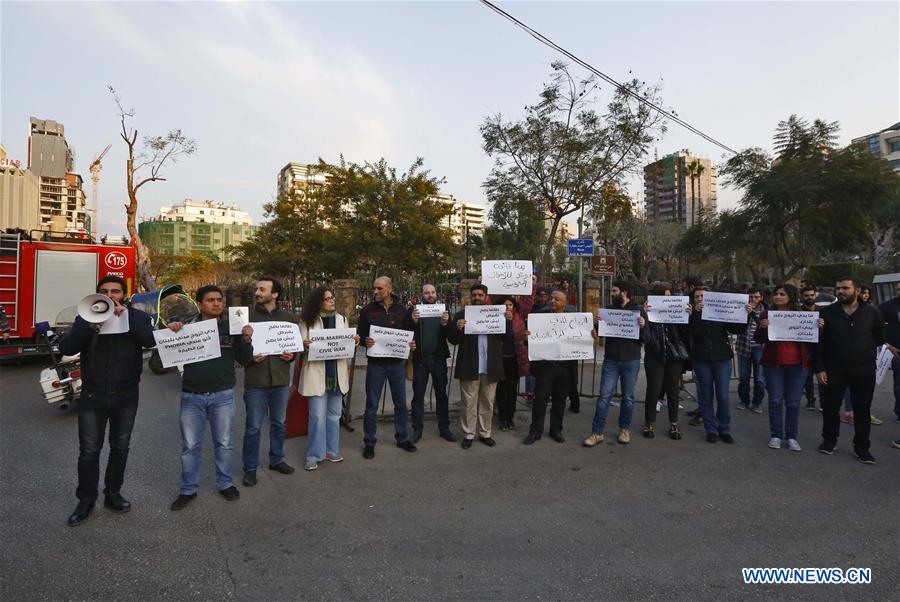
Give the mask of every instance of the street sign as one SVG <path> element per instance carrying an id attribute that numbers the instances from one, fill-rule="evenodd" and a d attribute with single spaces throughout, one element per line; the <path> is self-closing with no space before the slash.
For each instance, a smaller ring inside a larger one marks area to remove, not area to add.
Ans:
<path id="1" fill-rule="evenodd" d="M 616 269 L 616 257 L 612 255 L 594 255 L 591 259 L 591 270 L 594 275 L 603 276 L 614 276 Z"/>
<path id="2" fill-rule="evenodd" d="M 594 242 L 592 238 L 582 238 L 578 239 L 572 239 L 568 240 L 568 246 L 567 255 L 570 257 L 591 257 L 594 253 Z"/>

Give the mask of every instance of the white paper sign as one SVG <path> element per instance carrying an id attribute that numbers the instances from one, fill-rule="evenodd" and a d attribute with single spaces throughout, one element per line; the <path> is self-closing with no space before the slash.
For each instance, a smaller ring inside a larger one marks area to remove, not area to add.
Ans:
<path id="1" fill-rule="evenodd" d="M 414 306 L 419 312 L 420 318 L 441 317 L 446 310 L 445 304 L 441 303 L 436 303 L 432 304 L 421 304 Z"/>
<path id="2" fill-rule="evenodd" d="M 614 338 L 639 339 L 640 334 L 640 328 L 639 323 L 640 313 L 635 311 L 616 309 L 606 309 L 602 308 L 597 311 L 600 318 L 597 330 L 599 336 Z"/>
<path id="3" fill-rule="evenodd" d="M 488 289 L 488 295 L 498 296 L 503 295 L 530 295 L 532 291 L 532 262 L 528 260 L 484 260 L 482 264 L 482 282 Z"/>
<path id="4" fill-rule="evenodd" d="M 279 355 L 283 353 L 295 353 L 303 351 L 303 343 L 298 325 L 290 322 L 282 321 L 270 321 L 266 322 L 255 322 L 251 324 L 253 328 L 252 343 L 254 355 Z"/>
<path id="5" fill-rule="evenodd" d="M 356 345 L 355 341 L 356 329 L 348 328 L 322 329 L 309 331 L 310 347 L 309 345 L 306 361 L 322 361 L 336 359 L 349 359 L 354 357 Z"/>
<path id="6" fill-rule="evenodd" d="M 464 329 L 464 334 L 505 334 L 506 330 L 506 305 L 470 305 L 465 307 L 464 312 L 464 318 L 466 322 Z"/>
<path id="7" fill-rule="evenodd" d="M 876 384 L 879 385 L 883 382 L 888 370 L 891 366 L 894 357 L 893 354 L 886 345 L 882 345 L 879 349 L 876 360 Z"/>
<path id="8" fill-rule="evenodd" d="M 819 317 L 819 312 L 795 311 L 774 311 L 768 311 L 768 338 L 772 341 L 794 341 L 812 343 L 818 343 L 819 337 L 818 321 Z"/>
<path id="9" fill-rule="evenodd" d="M 182 329 L 176 333 L 168 329 L 154 331 L 154 337 L 157 343 L 156 347 L 163 365 L 166 368 L 200 362 L 221 357 L 221 350 L 217 320 L 210 319 L 194 323 L 184 325 Z"/>
<path id="10" fill-rule="evenodd" d="M 249 307 L 228 307 L 229 317 L 229 335 L 237 335 L 241 334 L 242 328 L 249 323 Z"/>
<path id="11" fill-rule="evenodd" d="M 687 296 L 674 295 L 666 296 L 659 296 L 651 295 L 646 299 L 650 308 L 647 312 L 648 320 L 651 322 L 669 324 L 688 324 L 690 315 L 688 311 L 689 304 L 689 300 Z"/>
<path id="12" fill-rule="evenodd" d="M 369 335 L 376 343 L 371 347 L 367 348 L 367 357 L 381 357 L 403 359 L 408 357 L 410 350 L 409 344 L 412 340 L 414 335 L 412 331 L 375 326 L 371 326 Z"/>
<path id="13" fill-rule="evenodd" d="M 748 317 L 746 307 L 749 302 L 749 295 L 745 294 L 728 293 L 705 291 L 703 301 L 703 308 L 701 316 L 703 320 L 720 322 L 737 323 L 747 323 Z"/>
<path id="14" fill-rule="evenodd" d="M 594 359 L 594 340 L 591 332 L 593 328 L 593 319 L 591 313 L 531 313 L 528 317 L 528 327 L 529 335 L 528 342 L 529 360 L 533 361 L 548 360 L 557 361 Z"/>
<path id="15" fill-rule="evenodd" d="M 114 313 L 106 320 L 102 323 L 99 333 L 100 335 L 119 334 L 129 332 L 129 311 L 124 311 L 117 317 Z"/>

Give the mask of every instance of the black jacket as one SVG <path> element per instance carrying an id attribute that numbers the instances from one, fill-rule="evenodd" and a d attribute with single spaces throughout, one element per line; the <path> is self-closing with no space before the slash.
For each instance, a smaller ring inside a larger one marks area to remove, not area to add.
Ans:
<path id="1" fill-rule="evenodd" d="M 717 362 L 729 360 L 733 357 L 733 352 L 728 334 L 743 334 L 747 328 L 747 323 L 726 323 L 701 319 L 701 311 L 695 311 L 691 314 L 689 323 L 690 345 L 690 359 L 711 362 Z"/>
<path id="2" fill-rule="evenodd" d="M 82 387 L 85 391 L 113 393 L 120 392 L 138 386 L 143 366 L 143 348 L 150 348 L 156 345 L 151 324 L 151 317 L 142 311 L 129 307 L 129 332 L 120 334 L 100 335 L 81 316 L 77 317 L 72 329 L 62 340 L 59 346 L 60 352 L 66 355 L 81 354 Z"/>
<path id="3" fill-rule="evenodd" d="M 478 338 L 482 335 L 464 334 L 457 326 L 458 321 L 466 318 L 464 309 L 456 313 L 449 324 L 448 338 L 451 343 L 458 345 L 454 377 L 463 380 L 479 380 L 478 351 Z M 505 373 L 502 355 L 502 344 L 504 335 L 496 334 L 487 336 L 488 349 L 487 368 L 487 376 L 489 383 L 498 382 L 505 379 Z"/>
<path id="4" fill-rule="evenodd" d="M 879 310 L 883 317 L 886 325 L 885 338 L 887 342 L 896 347 L 900 347 L 900 297 L 896 297 L 885 302 L 879 306 Z"/>
<path id="5" fill-rule="evenodd" d="M 374 301 L 365 306 L 360 312 L 357 330 L 360 337 L 359 345 L 365 347 L 366 338 L 370 336 L 370 326 L 376 326 L 401 330 L 414 330 L 410 314 L 397 296 L 393 294 L 391 296 L 392 302 L 387 311 L 382 303 Z M 385 364 L 405 361 L 400 359 L 394 358 L 368 357 L 367 362 L 375 364 Z"/>
<path id="6" fill-rule="evenodd" d="M 847 315 L 839 301 L 823 308 L 820 312 L 820 316 L 825 322 L 816 350 L 814 365 L 816 372 L 827 371 L 874 371 L 877 350 L 885 341 L 885 321 L 878 309 L 871 305 L 861 303 L 852 315 Z"/>
<path id="7" fill-rule="evenodd" d="M 416 347 L 412 354 L 413 362 L 418 365 L 422 363 L 422 359 L 421 328 L 423 320 L 434 320 L 439 321 L 440 317 L 420 318 L 418 323 L 412 322 L 412 314 L 416 307 L 413 307 L 408 310 L 408 323 L 412 325 L 414 332 L 414 340 Z M 438 337 L 437 348 L 435 358 L 445 360 L 450 357 L 450 353 L 447 341 L 448 336 L 452 322 L 452 317 L 445 326 L 438 326 Z"/>
<path id="8" fill-rule="evenodd" d="M 644 330 L 644 344 L 645 356 L 651 356 L 661 362 L 668 360 L 668 353 L 669 343 L 675 347 L 681 342 L 685 342 L 688 337 L 685 329 L 676 324 L 668 324 L 664 323 L 648 322 Z"/>
<path id="9" fill-rule="evenodd" d="M 641 348 L 642 340 L 645 336 L 647 318 L 646 314 L 641 306 L 632 299 L 624 306 L 609 305 L 605 309 L 620 309 L 629 310 L 639 314 L 645 319 L 645 327 L 640 329 L 640 338 L 636 339 L 629 339 L 614 337 L 604 337 L 604 358 L 617 361 L 640 360 L 641 356 Z"/>

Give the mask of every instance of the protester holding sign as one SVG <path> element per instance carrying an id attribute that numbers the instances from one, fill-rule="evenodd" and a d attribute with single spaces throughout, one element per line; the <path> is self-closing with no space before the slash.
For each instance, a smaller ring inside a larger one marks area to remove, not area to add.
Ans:
<path id="1" fill-rule="evenodd" d="M 498 383 L 496 397 L 497 413 L 501 431 L 514 429 L 514 419 L 518 394 L 520 378 L 529 374 L 530 365 L 528 357 L 527 332 L 525 324 L 520 314 L 521 307 L 513 297 L 507 297 L 497 300 L 506 307 L 507 317 L 506 331 L 503 338 L 502 352 L 504 371 L 504 379 Z"/>
<path id="2" fill-rule="evenodd" d="M 447 360 L 450 356 L 447 338 L 450 327 L 450 317 L 443 304 L 437 304 L 437 291 L 431 283 L 422 286 L 422 303 L 411 309 L 410 318 L 414 326 L 414 339 L 416 347 L 412 355 L 413 373 L 413 390 L 412 411 L 413 443 L 417 443 L 422 438 L 424 429 L 424 403 L 429 376 L 431 379 L 436 402 L 436 412 L 440 437 L 450 442 L 455 442 L 457 438 L 450 428 L 449 419 L 448 376 Z M 438 308 L 440 312 L 435 312 L 432 308 Z"/>
<path id="3" fill-rule="evenodd" d="M 242 482 L 244 486 L 251 487 L 257 483 L 256 473 L 259 463 L 260 430 L 265 414 L 269 415 L 269 469 L 283 474 L 294 473 L 294 468 L 284 462 L 285 423 L 291 376 L 291 364 L 295 358 L 295 353 L 281 353 L 277 355 L 262 355 L 256 350 L 253 360 L 245 369 L 244 388 L 244 398 L 246 411 L 242 458 L 244 475 Z M 255 283 L 255 306 L 249 313 L 250 322 L 258 325 L 268 322 L 297 322 L 294 315 L 278 306 L 282 291 L 281 283 L 272 276 L 262 276 Z"/>
<path id="4" fill-rule="evenodd" d="M 315 470 L 321 461 L 340 462 L 343 458 L 339 451 L 339 431 L 343 394 L 349 391 L 349 359 L 329 359 L 322 361 L 303 361 L 299 385 L 299 393 L 308 398 L 309 406 L 308 437 L 304 469 L 308 471 Z M 347 319 L 335 311 L 335 295 L 329 287 L 320 286 L 309 294 L 303 304 L 300 327 L 307 356 L 313 343 L 311 337 L 327 330 L 347 329 Z M 354 339 L 355 344 L 359 344 L 359 334 Z"/>
<path id="5" fill-rule="evenodd" d="M 668 434 L 671 439 L 679 441 L 682 437 L 678 425 L 678 415 L 680 380 L 684 365 L 688 359 L 685 341 L 687 337 L 686 328 L 678 325 L 682 319 L 676 316 L 670 315 L 666 318 L 674 323 L 655 322 L 651 319 L 646 327 L 644 363 L 647 386 L 645 400 L 645 422 L 643 432 L 644 437 L 653 439 L 657 410 L 657 402 L 665 397 L 670 425 Z M 664 305 L 658 301 L 672 298 L 669 283 L 659 283 L 654 286 L 644 308 L 649 317 L 656 309 L 656 305 Z M 686 300 L 675 305 L 680 313 L 689 319 L 690 309 L 685 297 L 680 298 Z"/>
<path id="6" fill-rule="evenodd" d="M 252 360 L 252 325 L 243 326 L 241 335 L 230 335 L 228 319 L 222 319 L 224 307 L 223 293 L 217 286 L 207 285 L 197 290 L 196 298 L 200 311 L 201 320 L 217 320 L 221 357 L 184 365 L 179 416 L 182 439 L 180 494 L 171 506 L 171 510 L 180 511 L 196 497 L 202 461 L 202 450 L 206 422 L 209 422 L 215 450 L 216 488 L 227 501 L 236 501 L 241 495 L 233 484 L 232 472 L 233 458 L 232 432 L 235 412 L 234 389 L 236 381 L 234 362 L 247 366 Z M 181 330 L 183 325 L 173 321 L 168 328 L 174 332 Z"/>
<path id="7" fill-rule="evenodd" d="M 810 368 L 810 349 L 807 343 L 795 341 L 770 341 L 770 309 L 762 313 L 755 334 L 755 341 L 764 345 L 761 361 L 764 371 L 766 388 L 769 396 L 769 409 L 770 439 L 767 447 L 779 449 L 786 438 L 788 450 L 800 452 L 801 447 L 798 441 L 799 416 L 801 400 L 807 373 Z M 789 284 L 777 285 L 773 292 L 771 311 L 779 312 L 798 311 L 797 289 Z"/>
<path id="8" fill-rule="evenodd" d="M 464 334 L 467 325 L 465 308 L 455 314 L 448 333 L 449 342 L 458 345 L 455 373 L 454 375 L 460 382 L 462 408 L 460 414 L 461 426 L 464 436 L 461 445 L 463 449 L 469 449 L 475 437 L 489 447 L 495 446 L 496 442 L 491 436 L 494 400 L 498 382 L 504 379 L 505 374 L 503 365 L 502 350 L 503 334 Z M 488 288 L 482 284 L 475 284 L 470 288 L 472 306 L 484 306 L 487 299 Z M 511 310 L 506 310 L 506 319 L 511 319 Z"/>
<path id="9" fill-rule="evenodd" d="M 858 282 L 849 276 L 836 281 L 835 290 L 838 302 L 823 308 L 820 313 L 824 323 L 817 348 L 814 364 L 819 382 L 827 386 L 823 407 L 823 440 L 818 449 L 822 453 L 830 455 L 834 453 L 839 435 L 839 412 L 844 390 L 849 387 L 854 416 L 859 418 L 854 421 L 855 436 L 853 442 L 855 454 L 862 463 L 874 464 L 875 460 L 869 450 L 870 421 L 864 418 L 869 416 L 874 391 L 877 348 L 885 342 L 885 321 L 878 309 L 872 305 L 860 303 L 858 297 L 860 290 Z"/>
<path id="10" fill-rule="evenodd" d="M 763 413 L 762 404 L 766 390 L 766 384 L 761 362 L 763 347 L 756 340 L 754 336 L 762 313 L 767 309 L 763 299 L 763 289 L 758 286 L 752 286 L 748 292 L 748 301 L 753 310 L 746 314 L 747 326 L 745 332 L 737 336 L 735 342 L 735 350 L 738 357 L 738 392 L 739 402 L 736 406 L 738 410 L 750 410 L 758 414 Z M 751 397 L 751 377 L 753 384 L 752 399 Z"/>
<path id="11" fill-rule="evenodd" d="M 366 405 L 364 417 L 364 446 L 363 457 L 367 459 L 374 458 L 377 428 L 377 412 L 385 381 L 388 382 L 394 407 L 395 440 L 398 447 L 408 452 L 414 452 L 418 449 L 409 438 L 407 428 L 408 410 L 406 402 L 405 358 L 368 356 L 367 360 L 366 381 Z M 370 348 L 376 346 L 370 332 L 372 326 L 376 326 L 398 330 L 413 330 L 413 325 L 405 308 L 393 291 L 391 278 L 379 277 L 373 282 L 373 301 L 361 309 L 357 330 L 360 340 L 360 345 Z M 415 341 L 408 345 L 415 351 Z"/>
<path id="12" fill-rule="evenodd" d="M 693 294 L 693 311 L 689 324 L 691 362 L 694 370 L 697 392 L 703 419 L 707 442 L 714 443 L 720 440 L 730 444 L 734 442 L 730 427 L 729 387 L 732 368 L 731 363 L 733 353 L 728 334 L 741 334 L 747 329 L 746 319 L 739 323 L 708 320 L 704 318 L 704 296 L 708 289 L 704 286 L 697 286 Z M 753 309 L 748 303 L 745 307 L 746 314 L 750 313 Z"/>
<path id="13" fill-rule="evenodd" d="M 630 441 L 630 428 L 633 411 L 635 390 L 640 368 L 641 348 L 641 336 L 646 325 L 646 316 L 642 307 L 630 298 L 631 285 L 624 281 L 613 281 L 611 289 L 612 303 L 606 309 L 625 310 L 637 314 L 638 338 L 618 338 L 608 335 L 604 342 L 605 350 L 601 374 L 600 392 L 596 405 L 591 434 L 584 440 L 583 445 L 591 448 L 604 440 L 604 431 L 610 405 L 616 389 L 617 382 L 621 382 L 621 403 L 618 422 L 619 426 L 618 442 L 627 445 Z"/>
<path id="14" fill-rule="evenodd" d="M 131 437 L 139 401 L 139 383 L 143 365 L 143 349 L 155 346 L 150 315 L 126 305 L 126 283 L 119 276 L 106 276 L 97 283 L 96 292 L 109 298 L 114 304 L 114 315 L 128 315 L 129 331 L 119 334 L 101 335 L 101 325 L 88 323 L 82 316 L 76 317 L 72 330 L 60 341 L 59 351 L 67 356 L 80 353 L 82 388 L 78 409 L 79 454 L 77 463 L 78 481 L 76 496 L 79 501 L 75 510 L 68 519 L 69 526 L 75 526 L 87 519 L 93 510 L 98 493 L 100 457 L 107 423 L 109 424 L 109 455 L 105 474 L 104 505 L 112 511 L 122 513 L 129 511 L 131 504 L 121 494 Z"/>

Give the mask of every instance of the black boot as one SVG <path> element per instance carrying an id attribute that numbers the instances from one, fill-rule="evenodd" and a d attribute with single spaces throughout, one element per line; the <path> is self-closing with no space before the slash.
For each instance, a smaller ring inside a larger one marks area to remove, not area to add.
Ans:
<path id="1" fill-rule="evenodd" d="M 71 515 L 69 516 L 68 521 L 69 526 L 76 526 L 80 524 L 89 517 L 93 510 L 95 505 L 95 500 L 84 499 L 79 501 L 78 505 Z"/>

